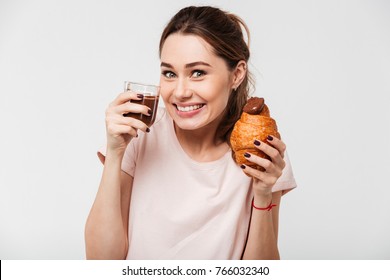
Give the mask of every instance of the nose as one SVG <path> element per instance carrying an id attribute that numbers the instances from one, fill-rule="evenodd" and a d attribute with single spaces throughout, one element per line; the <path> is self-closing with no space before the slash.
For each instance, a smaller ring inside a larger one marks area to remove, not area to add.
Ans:
<path id="1" fill-rule="evenodd" d="M 185 100 L 191 98 L 193 94 L 193 92 L 189 87 L 188 82 L 184 79 L 179 79 L 176 84 L 174 90 L 174 96 L 179 100 Z"/>

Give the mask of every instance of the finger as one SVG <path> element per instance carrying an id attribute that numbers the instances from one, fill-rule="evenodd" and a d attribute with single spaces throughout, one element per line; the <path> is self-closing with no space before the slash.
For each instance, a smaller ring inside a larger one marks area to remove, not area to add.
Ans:
<path id="1" fill-rule="evenodd" d="M 144 122 L 134 118 L 128 117 L 121 117 L 120 120 L 120 124 L 127 125 L 127 126 L 131 126 L 136 129 L 140 130 L 144 132 L 150 132 L 150 129 Z"/>
<path id="2" fill-rule="evenodd" d="M 138 94 L 134 92 L 130 91 L 125 91 L 117 96 L 117 98 L 109 105 L 112 106 L 116 106 L 127 102 L 131 100 L 141 100 L 143 99 L 143 95 L 138 93 Z"/>
<path id="3" fill-rule="evenodd" d="M 115 107 L 115 112 L 121 115 L 129 113 L 138 113 L 150 116 L 152 112 L 150 108 L 148 106 L 134 103 L 130 102 L 125 102 L 127 103 L 124 103 Z"/>
<path id="4" fill-rule="evenodd" d="M 281 154 L 280 154 L 279 150 L 272 146 L 266 143 L 256 139 L 254 142 L 254 146 L 261 151 L 262 151 L 267 155 L 269 156 L 273 164 L 277 165 L 278 166 L 282 169 L 284 168 L 285 164 Z"/>
<path id="5" fill-rule="evenodd" d="M 115 137 L 120 135 L 127 134 L 133 137 L 137 137 L 137 129 L 134 128 L 134 127 L 126 125 L 122 125 L 114 123 L 111 123 L 107 125 L 107 133 Z"/>
<path id="6" fill-rule="evenodd" d="M 264 168 L 265 170 L 265 172 L 274 174 L 275 176 L 280 177 L 282 172 L 281 173 L 281 168 L 277 167 L 273 162 L 269 160 L 247 152 L 244 155 L 245 158 L 249 161 Z"/>
<path id="7" fill-rule="evenodd" d="M 278 150 L 282 157 L 283 158 L 284 158 L 285 150 L 286 150 L 286 146 L 284 142 L 276 137 L 272 135 L 269 135 L 267 138 L 267 142 L 272 145 L 272 146 Z"/>
<path id="8" fill-rule="evenodd" d="M 150 130 L 147 125 L 143 122 L 137 119 L 129 117 L 125 117 L 116 115 L 108 117 L 107 117 L 106 121 L 108 122 L 106 123 L 111 123 L 116 125 L 127 126 L 131 127 L 137 131 L 138 130 L 140 130 L 144 132 L 150 132 Z"/>
<path id="9" fill-rule="evenodd" d="M 276 182 L 278 178 L 270 174 L 271 173 L 262 172 L 258 170 L 244 164 L 240 166 L 246 174 L 262 182 L 264 185 L 269 186 L 273 186 Z"/>

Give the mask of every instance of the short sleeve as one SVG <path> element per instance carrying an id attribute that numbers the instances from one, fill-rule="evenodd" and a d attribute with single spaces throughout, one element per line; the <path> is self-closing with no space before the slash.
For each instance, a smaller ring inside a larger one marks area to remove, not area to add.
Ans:
<path id="1" fill-rule="evenodd" d="M 286 164 L 286 165 L 281 176 L 274 185 L 272 190 L 273 192 L 282 191 L 282 194 L 286 194 L 289 191 L 297 187 L 297 186 L 293 173 L 290 161 L 287 152 L 285 152 L 284 160 Z"/>
<path id="2" fill-rule="evenodd" d="M 136 164 L 137 153 L 138 149 L 136 147 L 138 143 L 139 138 L 135 138 L 130 141 L 130 142 L 127 147 L 122 161 L 121 168 L 124 172 L 133 177 L 134 177 L 134 173 Z M 103 145 L 100 149 L 99 147 L 97 154 L 101 162 L 104 164 L 106 153 L 106 145 Z"/>
<path id="3" fill-rule="evenodd" d="M 157 136 L 151 139 L 150 135 L 154 133 L 154 128 L 156 128 L 161 121 L 166 116 L 165 109 L 160 107 L 158 110 L 155 122 L 154 123 L 153 128 L 151 133 L 144 133 L 139 130 L 138 137 L 132 139 L 127 147 L 122 161 L 121 168 L 124 172 L 133 177 L 135 173 L 136 164 L 139 159 L 139 157 L 143 157 L 147 146 L 147 141 L 150 147 L 154 145 L 152 141 L 157 141 Z M 97 154 L 101 162 L 104 164 L 106 153 L 106 144 L 98 150 Z M 148 134 L 150 136 L 145 136 Z"/>

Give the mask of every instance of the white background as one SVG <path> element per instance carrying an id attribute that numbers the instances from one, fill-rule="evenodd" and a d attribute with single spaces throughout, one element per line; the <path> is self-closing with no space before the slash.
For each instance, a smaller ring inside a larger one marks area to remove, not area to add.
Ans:
<path id="1" fill-rule="evenodd" d="M 0 0 L 0 259 L 84 259 L 84 225 L 98 186 L 102 168 L 95 151 L 105 140 L 104 111 L 107 105 L 122 89 L 124 80 L 159 83 L 158 41 L 163 27 L 179 9 L 190 4 L 210 4 L 237 14 L 246 21 L 251 31 L 251 69 L 257 80 L 256 95 L 265 97 L 287 146 L 299 188 L 286 195 L 282 201 L 279 244 L 282 259 L 390 259 L 390 187 L 388 176 L 390 169 L 390 112 L 390 2 L 384 0 L 262 1 L 148 1 L 100 1 Z"/>

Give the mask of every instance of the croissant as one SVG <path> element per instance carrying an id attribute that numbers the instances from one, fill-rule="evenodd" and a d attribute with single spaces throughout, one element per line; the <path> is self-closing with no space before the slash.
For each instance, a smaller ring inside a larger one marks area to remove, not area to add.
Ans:
<path id="1" fill-rule="evenodd" d="M 280 135 L 278 131 L 276 121 L 270 117 L 270 113 L 268 108 L 265 104 L 263 98 L 253 97 L 247 101 L 240 118 L 235 124 L 230 137 L 230 142 L 234 159 L 236 163 L 240 165 L 244 164 L 264 172 L 264 168 L 247 160 L 244 156 L 246 152 L 265 158 L 270 159 L 266 154 L 258 149 L 254 145 L 254 140 L 257 139 L 266 142 L 267 136 L 272 135 L 279 139 L 280 139 Z"/>

